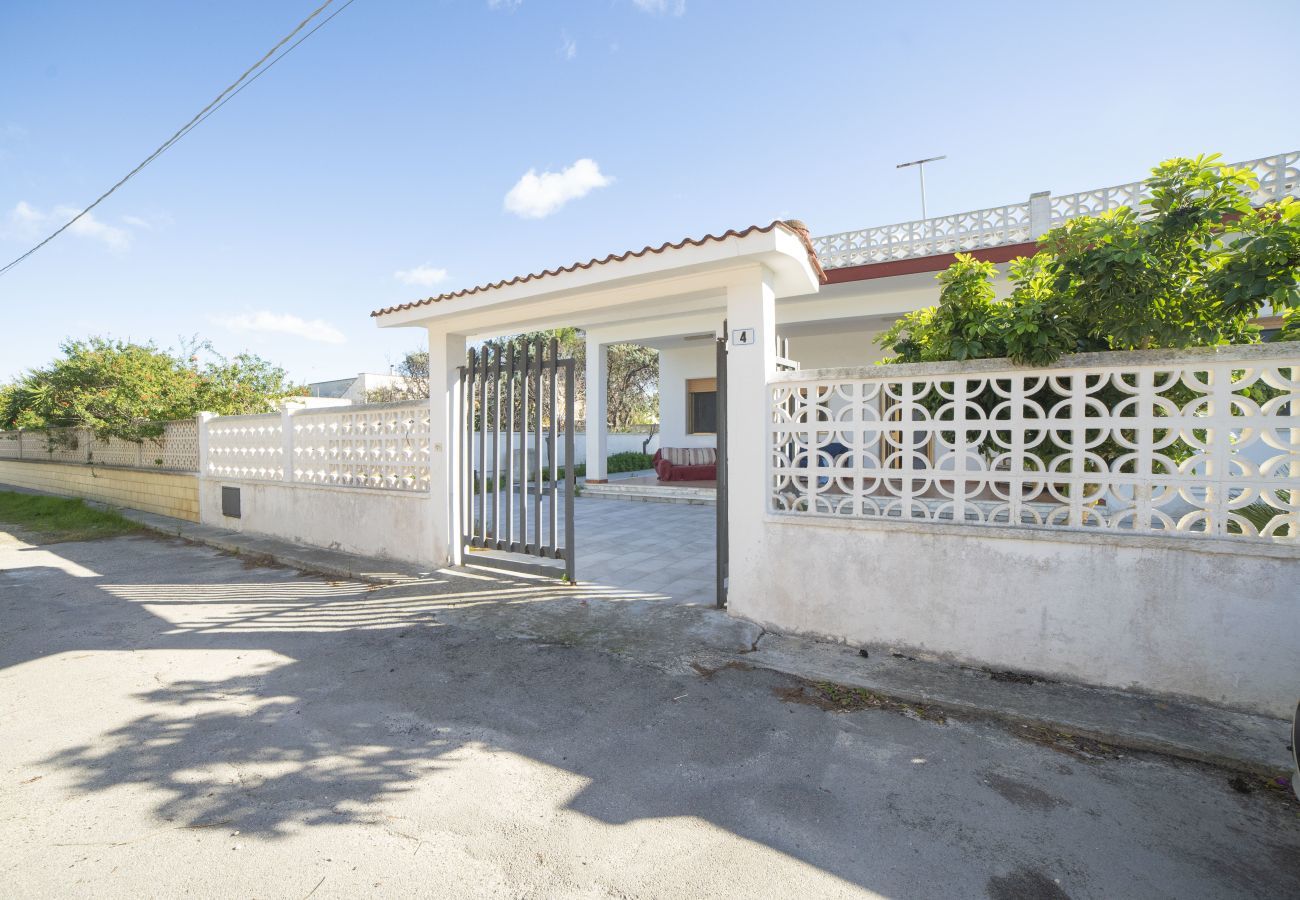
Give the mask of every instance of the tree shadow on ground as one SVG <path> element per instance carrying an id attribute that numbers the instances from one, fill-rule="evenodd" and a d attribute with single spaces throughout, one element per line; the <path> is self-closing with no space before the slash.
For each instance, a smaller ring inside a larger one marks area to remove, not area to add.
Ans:
<path id="1" fill-rule="evenodd" d="M 583 602 L 549 596 L 526 580 L 450 576 L 445 584 L 388 591 L 302 578 L 282 570 L 261 569 L 197 548 L 136 539 L 110 542 L 56 548 L 92 576 L 46 570 L 39 591 L 15 596 L 11 571 L 0 611 L 12 625 L 0 650 L 3 665 L 67 650 L 255 650 L 258 656 L 211 678 L 157 675 L 158 687 L 133 695 L 136 711 L 89 743 L 62 749 L 42 763 L 71 776 L 76 792 L 108 792 L 127 784 L 147 787 L 159 817 L 193 827 L 219 825 L 273 839 L 308 826 L 380 822 L 386 806 L 415 791 L 432 809 L 447 801 L 470 751 L 506 752 L 580 777 L 584 785 L 564 801 L 567 808 L 607 824 L 690 816 L 888 897 L 943 892 L 947 872 L 969 872 L 975 886 L 1009 871 L 1088 873 L 1098 853 L 1116 853 L 1110 874 L 1118 884 L 1155 886 L 1193 871 L 1207 883 L 1248 891 L 1258 887 L 1249 872 L 1226 870 L 1216 862 L 1240 852 L 1236 835 L 1259 810 L 1228 809 L 1216 823 L 1135 794 L 1096 765 L 1015 740 L 989 743 L 966 726 L 917 722 L 885 711 L 837 715 L 775 697 L 790 681 L 769 673 L 731 669 L 705 677 L 658 667 L 576 641 L 529 639 L 457 620 L 453 612 L 484 605 L 509 611 L 533 604 Z M 1199 848 L 1196 858 L 1131 852 L 1113 817 L 1131 821 L 1163 816 Z M 1281 860 L 1292 840 L 1285 831 L 1265 840 Z M 1173 796 L 1180 783 L 1176 772 L 1158 783 Z M 971 743 L 997 752 L 994 760 L 972 754 Z M 1023 805 L 1014 798 L 1047 796 L 1052 801 Z M 998 780 L 980 772 L 997 765 Z"/>

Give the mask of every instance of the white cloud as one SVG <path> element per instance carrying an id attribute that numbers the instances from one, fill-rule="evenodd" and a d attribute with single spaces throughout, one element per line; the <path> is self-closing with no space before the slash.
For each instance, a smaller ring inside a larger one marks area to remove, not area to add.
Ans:
<path id="1" fill-rule="evenodd" d="M 73 218 L 81 210 L 71 207 L 59 206 L 46 213 L 24 201 L 19 201 L 10 212 L 4 236 L 21 240 L 40 240 Z M 114 251 L 123 251 L 129 248 L 133 235 L 128 229 L 109 224 L 97 218 L 91 213 L 87 213 L 68 227 L 67 233 L 98 241 Z M 128 224 L 133 224 L 129 218 L 122 220 Z"/>
<path id="2" fill-rule="evenodd" d="M 426 287 L 430 287 L 445 280 L 448 274 L 447 268 L 436 268 L 428 264 L 423 264 L 410 269 L 394 271 L 394 276 L 397 280 L 407 285 Z"/>
<path id="3" fill-rule="evenodd" d="M 521 4 L 523 0 L 488 0 L 487 4 L 489 8 L 494 10 L 503 9 L 508 11 L 512 11 L 518 8 Z"/>
<path id="4" fill-rule="evenodd" d="M 597 188 L 605 187 L 614 182 L 614 177 L 602 174 L 596 162 L 588 158 L 582 158 L 559 172 L 544 172 L 539 175 L 534 169 L 530 169 L 507 193 L 504 203 L 506 209 L 524 218 L 543 218 L 557 211 L 571 200 L 581 198 Z"/>
<path id="5" fill-rule="evenodd" d="M 644 12 L 657 15 L 671 14 L 678 17 L 685 14 L 686 0 L 632 0 L 635 6 Z"/>
<path id="6" fill-rule="evenodd" d="M 263 310 L 226 317 L 212 317 L 212 321 L 237 333 L 268 334 L 285 334 L 321 343 L 340 344 L 346 341 L 345 335 L 338 329 L 321 319 L 306 320 L 296 315 Z"/>
<path id="7" fill-rule="evenodd" d="M 577 42 L 566 33 L 563 33 L 560 54 L 567 60 L 571 60 L 575 58 L 577 53 Z"/>

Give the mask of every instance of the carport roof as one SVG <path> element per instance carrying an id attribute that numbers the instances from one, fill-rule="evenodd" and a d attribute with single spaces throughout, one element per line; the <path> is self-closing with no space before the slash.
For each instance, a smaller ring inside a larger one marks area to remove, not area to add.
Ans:
<path id="1" fill-rule="evenodd" d="M 821 282 L 825 282 L 826 276 L 811 242 L 808 228 L 799 220 L 777 220 L 765 226 L 752 225 L 742 230 L 730 229 L 719 235 L 707 234 L 700 238 L 685 238 L 676 242 L 667 242 L 657 246 L 647 246 L 635 251 L 631 250 L 560 267 L 489 283 L 373 311 L 370 316 L 376 317 L 495 290 L 514 285 L 585 269 L 617 263 L 649 254 L 657 254 L 690 246 L 702 246 L 709 243 L 719 243 L 732 238 L 743 238 L 751 234 L 769 233 L 779 228 L 798 237 L 806 249 L 810 264 Z"/>

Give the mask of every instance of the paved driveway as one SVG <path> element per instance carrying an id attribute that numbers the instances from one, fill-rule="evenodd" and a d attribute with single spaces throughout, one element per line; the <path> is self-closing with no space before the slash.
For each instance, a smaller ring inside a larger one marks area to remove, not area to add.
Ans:
<path id="1" fill-rule="evenodd" d="M 888 711 L 830 712 L 809 703 L 796 682 L 759 670 L 692 668 L 693 652 L 751 642 L 753 628 L 708 609 L 638 599 L 633 592 L 592 585 L 573 590 L 523 579 L 455 573 L 390 590 L 322 581 L 178 543 L 139 538 L 34 547 L 0 535 L 0 881 L 7 897 L 645 896 L 828 897 L 1280 897 L 1300 894 L 1300 828 L 1295 801 L 1249 782 L 1236 791 L 1222 772 L 1150 758 L 1109 758 L 1030 741 L 987 723 L 925 721 Z"/>
<path id="2" fill-rule="evenodd" d="M 684 604 L 713 605 L 716 599 L 715 562 L 716 509 L 711 506 L 584 497 L 575 500 L 575 536 L 578 581 L 621 587 L 645 596 Z M 543 540 L 547 543 L 550 535 L 549 498 L 542 501 Z M 528 540 L 535 539 L 536 520 L 530 511 Z M 559 501 L 557 516 L 559 528 L 563 528 L 564 500 Z"/>
<path id="3" fill-rule="evenodd" d="M 716 509 L 710 506 L 578 497 L 575 508 L 575 530 L 578 548 L 578 578 L 662 595 L 678 602 L 711 605 L 715 602 L 715 553 Z"/>

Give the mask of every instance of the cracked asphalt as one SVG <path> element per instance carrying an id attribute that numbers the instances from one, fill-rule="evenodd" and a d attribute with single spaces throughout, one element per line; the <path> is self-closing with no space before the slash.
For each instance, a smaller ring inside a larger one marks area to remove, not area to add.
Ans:
<path id="1" fill-rule="evenodd" d="M 889 710 L 829 711 L 793 679 L 737 664 L 719 668 L 708 661 L 751 647 L 759 629 L 706 609 L 646 601 L 621 590 L 461 571 L 394 588 L 325 581 L 174 541 L 143 537 L 36 546 L 0 531 L 0 879 L 6 897 L 283 897 L 430 896 L 1181 898 L 1300 896 L 1300 806 L 1283 791 L 1202 766 L 1031 740 L 1004 726 L 949 718 L 940 723 Z"/>

